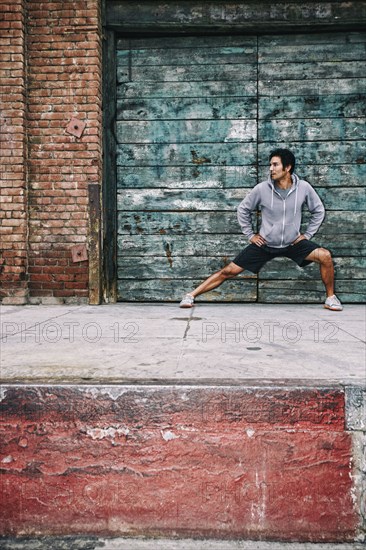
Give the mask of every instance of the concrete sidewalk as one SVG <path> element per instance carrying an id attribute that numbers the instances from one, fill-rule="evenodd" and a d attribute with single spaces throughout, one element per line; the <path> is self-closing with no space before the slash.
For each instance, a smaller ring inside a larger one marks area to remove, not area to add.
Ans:
<path id="1" fill-rule="evenodd" d="M 324 310 L 321 305 L 199 304 L 187 310 L 179 309 L 176 304 L 137 304 L 120 303 L 112 305 L 90 306 L 2 306 L 0 310 L 1 337 L 1 379 L 3 383 L 148 383 L 205 384 L 271 382 L 289 381 L 322 384 L 332 383 L 366 385 L 365 339 L 365 305 L 347 305 L 342 313 Z"/>
<path id="2" fill-rule="evenodd" d="M 318 544 L 306 543 L 287 543 L 252 541 L 240 541 L 198 540 L 188 539 L 180 540 L 158 539 L 138 539 L 124 538 L 110 539 L 90 537 L 47 537 L 34 539 L 30 538 L 23 539 L 5 538 L 0 540 L 0 550 L 362 550 L 366 547 L 360 543 L 342 544 L 322 543 Z"/>

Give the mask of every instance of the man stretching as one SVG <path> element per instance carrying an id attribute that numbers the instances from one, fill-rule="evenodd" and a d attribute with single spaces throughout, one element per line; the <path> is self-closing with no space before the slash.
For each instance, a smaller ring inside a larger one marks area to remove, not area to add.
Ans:
<path id="1" fill-rule="evenodd" d="M 276 257 L 282 256 L 293 259 L 301 268 L 313 262 L 320 264 L 320 273 L 326 292 L 325 308 L 336 311 L 342 311 L 342 305 L 334 293 L 334 268 L 330 252 L 310 240 L 319 228 L 324 218 L 325 210 L 320 198 L 308 182 L 300 179 L 294 174 L 295 158 L 292 152 L 287 149 L 274 149 L 270 155 L 270 178 L 256 185 L 238 207 L 238 220 L 243 233 L 251 243 L 245 248 L 225 267 L 212 275 L 190 293 L 186 294 L 180 303 L 180 308 L 189 308 L 193 306 L 195 297 L 216 288 L 226 280 L 235 277 L 244 270 L 257 274 L 264 264 Z M 302 207 L 305 202 L 311 214 L 310 220 L 304 233 L 300 235 L 300 228 L 302 217 Z M 255 234 L 252 227 L 251 215 L 259 206 L 261 211 L 261 225 L 259 233 Z"/>

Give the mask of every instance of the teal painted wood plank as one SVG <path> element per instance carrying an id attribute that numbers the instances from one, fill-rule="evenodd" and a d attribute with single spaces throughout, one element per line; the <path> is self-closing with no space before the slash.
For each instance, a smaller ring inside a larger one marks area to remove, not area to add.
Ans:
<path id="1" fill-rule="evenodd" d="M 260 280 L 310 280 L 318 281 L 320 276 L 319 268 L 318 264 L 313 263 L 303 268 L 299 267 L 296 263 L 286 258 L 277 258 L 265 264 L 260 273 Z M 336 279 L 365 279 L 366 259 L 357 257 L 343 257 L 341 258 L 334 258 L 335 270 Z"/>
<path id="2" fill-rule="evenodd" d="M 244 236 L 238 234 L 236 239 L 231 235 L 203 235 L 197 234 L 195 235 L 183 236 L 180 238 L 161 235 L 147 235 L 118 236 L 118 254 L 121 260 L 124 256 L 138 256 L 145 255 L 150 256 L 161 255 L 165 255 L 168 247 L 172 256 L 212 256 L 213 252 L 218 255 L 222 256 L 235 257 L 239 251 L 247 245 L 247 241 Z"/>
<path id="3" fill-rule="evenodd" d="M 186 144 L 158 145 L 159 144 L 118 145 L 116 162 L 118 166 L 148 166 L 165 165 L 170 166 L 191 165 L 195 165 L 199 166 L 203 164 L 240 166 L 253 165 L 256 161 L 256 145 L 253 143 L 248 143 L 202 144 L 194 143 L 190 145 Z"/>
<path id="4" fill-rule="evenodd" d="M 119 65 L 117 69 L 117 80 L 119 83 L 132 81 L 137 82 L 156 81 L 157 83 L 164 82 L 186 82 L 225 81 L 234 79 L 235 81 L 256 80 L 257 68 L 255 64 L 244 63 L 246 64 L 220 65 L 222 64 L 206 65 L 197 65 L 157 66 L 153 65 L 137 66 L 133 66 L 130 70 L 123 64 Z"/>
<path id="5" fill-rule="evenodd" d="M 120 279 L 118 282 L 118 293 L 120 301 L 150 301 L 179 302 L 184 294 L 202 282 L 198 279 L 193 279 L 188 281 L 184 279 L 165 280 L 161 281 L 157 280 L 135 281 Z M 252 302 L 256 301 L 256 280 L 250 279 L 243 280 L 238 279 L 227 281 L 224 285 L 198 298 L 197 302 Z"/>
<path id="6" fill-rule="evenodd" d="M 338 188 L 336 189 L 332 188 L 324 189 L 318 187 L 317 191 L 327 210 L 338 210 L 340 211 L 347 210 L 366 211 L 366 188 Z"/>
<path id="7" fill-rule="evenodd" d="M 132 39 L 130 45 L 125 45 L 125 49 L 121 48 L 117 49 L 117 63 L 122 65 L 126 64 L 126 60 L 130 59 L 135 67 L 145 66 L 173 66 L 194 65 L 198 66 L 215 64 L 220 65 L 233 64 L 256 63 L 257 57 L 257 49 L 253 38 L 250 45 L 246 46 L 241 46 L 203 47 L 197 44 L 181 48 L 174 44 L 175 47 L 165 48 L 148 48 L 140 47 Z M 171 40 L 172 47 L 175 40 Z"/>
<path id="8" fill-rule="evenodd" d="M 117 84 L 117 98 L 124 98 L 176 98 L 180 97 L 191 98 L 214 97 L 242 97 L 249 96 L 256 97 L 257 89 L 257 84 L 255 80 L 244 80 L 239 83 L 235 81 L 229 81 L 187 82 L 133 82 Z M 356 90 L 351 90 L 352 94 Z M 349 89 L 353 88 L 349 85 Z"/>
<path id="9" fill-rule="evenodd" d="M 335 142 L 331 141 L 321 142 L 309 142 L 303 143 L 300 141 L 283 142 L 279 140 L 271 142 L 263 143 L 258 144 L 259 164 L 263 166 L 268 166 L 268 156 L 271 150 L 275 147 L 287 147 L 294 151 L 299 166 L 305 167 L 312 164 L 327 164 L 331 165 L 344 164 L 366 164 L 366 141 L 353 141 Z"/>
<path id="10" fill-rule="evenodd" d="M 207 257 L 183 256 L 177 257 L 171 256 L 170 251 L 166 250 L 166 255 L 162 256 L 146 257 L 126 257 L 123 266 L 118 269 L 118 278 L 139 280 L 148 279 L 169 279 L 173 278 L 180 279 L 187 279 L 200 278 L 205 279 L 211 274 L 223 268 L 228 264 L 230 260 L 227 256 Z M 246 272 L 236 278 L 243 280 L 250 278 L 256 278 L 256 275 Z"/>
<path id="11" fill-rule="evenodd" d="M 259 65 L 259 79 L 268 79 L 272 81 L 282 80 L 292 80 L 321 78 L 324 79 L 366 77 L 366 64 L 364 59 L 361 61 L 319 61 L 309 62 L 307 59 L 306 62 L 283 62 L 281 57 L 274 63 L 264 63 Z"/>
<path id="12" fill-rule="evenodd" d="M 221 235 L 209 234 L 187 235 L 181 237 L 165 235 L 145 235 L 119 235 L 117 240 L 118 244 L 118 250 L 119 262 L 121 262 L 125 256 L 139 256 L 144 255 L 149 256 L 164 255 L 168 246 L 173 256 L 212 256 L 213 252 L 218 255 L 223 256 L 227 256 L 233 259 L 244 247 L 248 245 L 247 239 L 241 234 L 234 235 Z M 363 234 L 356 234 L 352 235 L 348 234 L 342 235 L 340 234 L 332 236 L 334 237 L 318 235 L 313 240 L 321 246 L 330 249 L 333 255 L 338 256 L 358 257 L 362 255 L 366 255 L 366 246 L 365 239 Z"/>
<path id="13" fill-rule="evenodd" d="M 297 164 L 296 172 L 298 176 L 315 186 L 326 187 L 361 187 L 365 185 L 366 179 L 366 164 L 320 164 L 322 165 L 309 163 L 301 167 L 301 164 Z M 265 180 L 268 176 L 268 166 L 263 166 L 259 168 L 259 181 Z"/>
<path id="14" fill-rule="evenodd" d="M 271 43 L 263 44 L 259 44 L 258 60 L 260 64 L 269 63 L 275 63 L 279 61 L 283 62 L 287 61 L 292 63 L 311 62 L 337 62 L 359 60 L 365 60 L 365 43 L 341 44 L 327 44 L 329 43 L 313 44 L 305 43 L 301 44 L 291 43 L 291 38 L 289 38 L 289 43 L 285 45 L 276 44 L 276 39 Z"/>
<path id="15" fill-rule="evenodd" d="M 181 235 L 201 233 L 206 234 L 241 234 L 237 218 L 236 209 L 229 211 L 200 211 L 198 215 L 196 212 L 166 211 L 153 212 L 139 211 L 129 212 L 119 211 L 118 216 L 118 231 L 119 235 L 128 234 L 140 234 Z M 365 215 L 361 212 L 347 211 L 328 211 L 318 233 L 314 238 L 315 240 L 320 236 L 324 237 L 330 235 L 332 239 L 340 233 L 344 235 L 348 234 L 352 239 L 355 232 L 364 233 L 366 229 Z M 305 212 L 303 218 L 305 227 L 311 214 Z M 253 219 L 256 219 L 256 214 L 253 214 Z"/>
<path id="16" fill-rule="evenodd" d="M 118 278 L 139 280 L 148 279 L 194 279 L 199 278 L 204 279 L 226 266 L 230 262 L 231 258 L 227 256 L 202 257 L 190 256 L 172 257 L 169 250 L 165 256 L 126 257 L 123 264 L 118 271 Z M 320 272 L 318 264 L 314 263 L 302 268 L 288 258 L 276 258 L 265 264 L 260 273 L 260 280 L 290 281 L 320 281 Z M 337 279 L 364 279 L 365 275 L 366 262 L 365 258 L 341 258 L 335 260 L 335 273 Z M 255 274 L 245 270 L 235 278 L 242 280 L 250 278 L 256 278 Z"/>
<path id="17" fill-rule="evenodd" d="M 321 226 L 317 235 L 332 236 L 341 234 L 344 235 L 348 234 L 353 239 L 355 233 L 363 233 L 366 228 L 366 221 L 365 216 L 362 211 L 350 211 L 344 210 L 338 211 L 334 210 L 334 211 L 327 210 L 326 213 L 325 218 Z M 304 212 L 303 217 L 304 228 L 310 217 L 310 212 Z"/>
<path id="18" fill-rule="evenodd" d="M 366 111 L 366 93 L 353 94 L 351 93 L 347 95 L 325 95 L 283 96 L 262 97 L 259 103 L 259 119 L 282 119 L 285 115 L 287 119 L 296 118 L 305 118 L 354 117 L 363 117 Z"/>
<path id="19" fill-rule="evenodd" d="M 175 167 L 171 166 L 137 167 L 117 167 L 117 188 L 121 189 L 126 188 L 212 188 L 253 187 L 257 182 L 257 170 L 255 166 L 213 166 L 203 164 L 199 165 Z"/>
<path id="20" fill-rule="evenodd" d="M 257 134 L 257 124 L 256 120 L 187 120 L 168 121 L 164 120 L 154 121 L 127 121 L 117 122 L 116 128 L 117 142 L 130 144 L 143 143 L 160 143 L 164 144 L 177 143 L 211 143 L 244 142 L 255 141 Z"/>
<path id="21" fill-rule="evenodd" d="M 306 118 L 307 119 L 260 121 L 258 125 L 258 142 L 273 141 L 274 134 L 280 141 L 324 141 L 329 140 L 333 142 L 348 140 L 366 140 L 366 126 L 364 118 L 352 118 L 348 119 L 340 118 L 316 118 L 312 119 Z"/>
<path id="22" fill-rule="evenodd" d="M 303 280 L 289 281 L 259 281 L 258 298 L 261 303 L 318 303 L 323 303 L 325 299 L 324 287 L 320 280 L 302 281 Z M 365 290 L 364 281 L 356 280 L 336 280 L 336 293 L 343 302 L 354 303 L 365 302 Z"/>
<path id="23" fill-rule="evenodd" d="M 197 189 L 192 190 L 170 189 L 141 189 L 125 190 L 117 192 L 117 206 L 118 210 L 130 211 L 141 210 L 152 210 L 156 211 L 175 210 L 205 211 L 216 210 L 231 210 L 236 207 L 241 200 L 248 194 L 249 190 L 241 188 L 237 189 L 232 188 L 224 190 L 214 189 Z"/>
<path id="24" fill-rule="evenodd" d="M 153 49 L 165 49 L 169 51 L 177 49 L 186 49 L 191 50 L 192 48 L 196 49 L 229 48 L 233 47 L 244 48 L 256 48 L 257 40 L 256 36 L 242 35 L 201 35 L 197 36 L 174 36 L 173 40 L 171 36 L 164 36 L 143 38 L 121 39 L 117 40 L 117 50 L 127 49 L 131 47 L 133 49 Z"/>
<path id="25" fill-rule="evenodd" d="M 351 78 L 343 79 L 318 79 L 296 80 L 288 80 L 278 81 L 273 79 L 269 79 L 260 81 L 258 86 L 260 99 L 263 96 L 273 97 L 274 96 L 318 96 L 326 95 L 357 94 L 364 94 L 366 87 L 366 78 Z"/>
<path id="26" fill-rule="evenodd" d="M 183 120 L 187 119 L 192 120 L 196 119 L 200 120 L 245 119 L 254 119 L 257 115 L 257 102 L 256 97 L 238 97 L 232 98 L 228 97 L 206 98 L 208 97 L 196 98 L 185 98 L 145 99 L 141 98 L 131 99 L 119 99 L 117 102 L 117 120 Z"/>
<path id="27" fill-rule="evenodd" d="M 341 31 L 335 32 L 333 31 L 329 32 L 299 33 L 293 34 L 289 36 L 288 34 L 264 35 L 258 37 L 258 44 L 259 48 L 272 49 L 278 47 L 292 47 L 296 46 L 300 47 L 307 46 L 317 47 L 321 51 L 323 47 L 332 46 L 337 52 L 339 48 L 343 50 L 345 46 L 351 46 L 354 44 L 364 44 L 366 41 L 366 33 L 357 31 Z"/>

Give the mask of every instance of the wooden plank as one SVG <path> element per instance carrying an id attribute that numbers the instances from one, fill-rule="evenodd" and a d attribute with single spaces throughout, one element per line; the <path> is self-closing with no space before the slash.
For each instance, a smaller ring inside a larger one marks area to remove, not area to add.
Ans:
<path id="1" fill-rule="evenodd" d="M 328 1 L 321 4 L 311 1 L 278 1 L 274 3 L 267 0 L 223 3 L 215 1 L 206 1 L 199 4 L 194 0 L 161 2 L 138 2 L 130 0 L 121 0 L 117 2 L 108 2 L 106 6 L 106 18 L 108 26 L 126 32 L 151 32 L 155 33 L 166 31 L 179 33 L 198 32 L 224 32 L 259 33 L 267 31 L 272 32 L 274 28 L 278 32 L 299 30 L 303 32 L 307 30 L 314 32 L 318 27 L 322 32 L 327 28 L 334 30 L 347 28 L 355 29 L 364 28 L 366 17 L 366 3 L 362 1 Z"/>
<path id="2" fill-rule="evenodd" d="M 211 211 L 219 210 L 224 211 L 236 209 L 239 203 L 249 192 L 248 188 L 231 188 L 226 190 L 214 189 L 125 189 L 117 192 L 117 209 L 126 211 L 151 210 L 159 211 L 170 210 Z M 366 211 L 365 188 L 315 188 L 325 205 L 327 210 L 347 210 Z"/>
<path id="3" fill-rule="evenodd" d="M 321 52 L 322 47 L 333 45 L 335 48 L 336 54 L 338 49 L 344 49 L 345 46 L 351 46 L 358 43 L 364 44 L 366 41 L 366 32 L 348 31 L 335 32 L 333 28 L 332 32 L 297 33 L 290 36 L 288 34 L 264 35 L 258 37 L 258 44 L 259 48 L 266 48 L 266 50 L 271 51 L 275 48 L 279 47 L 300 46 L 311 46 L 318 47 Z"/>
<path id="4" fill-rule="evenodd" d="M 340 118 L 318 118 L 310 119 L 302 119 L 261 121 L 258 126 L 258 142 L 272 141 L 274 135 L 281 141 L 324 141 L 329 140 L 333 142 L 337 141 L 352 140 L 362 140 L 366 139 L 366 127 L 364 118 L 352 118 L 348 119 Z"/>
<path id="5" fill-rule="evenodd" d="M 297 163 L 296 172 L 301 179 L 304 179 L 314 186 L 327 187 L 361 187 L 365 184 L 366 178 L 366 164 L 341 164 L 337 165 L 331 164 L 309 164 L 302 166 Z M 268 166 L 261 166 L 259 169 L 259 181 L 265 180 L 268 176 Z"/>
<path id="6" fill-rule="evenodd" d="M 212 256 L 213 252 L 219 256 L 226 256 L 232 259 L 248 244 L 247 239 L 242 234 L 232 235 L 222 235 L 209 234 L 187 235 L 181 237 L 165 235 L 140 235 L 118 235 L 118 249 L 119 261 L 122 261 L 124 256 L 145 256 L 165 255 L 167 247 L 170 249 L 172 256 Z M 334 235 L 334 237 L 317 235 L 314 240 L 320 245 L 330 249 L 334 256 L 339 256 L 358 257 L 362 255 L 366 255 L 366 243 L 363 234 L 356 234 Z"/>
<path id="7" fill-rule="evenodd" d="M 365 188 L 328 188 L 326 189 L 318 187 L 316 189 L 326 208 L 326 210 L 338 210 L 340 211 L 347 210 L 366 211 L 366 197 Z"/>
<path id="8" fill-rule="evenodd" d="M 209 257 L 183 256 L 174 258 L 167 254 L 166 256 L 134 257 L 126 257 L 123 264 L 118 271 L 118 278 L 139 280 L 148 279 L 161 279 L 182 278 L 187 279 L 200 278 L 205 279 L 213 273 L 228 265 L 231 259 L 226 256 Z M 318 280 L 320 276 L 318 264 L 314 263 L 302 268 L 288 258 L 275 258 L 264 266 L 260 273 L 260 280 Z M 345 279 L 365 279 L 366 258 L 343 258 L 335 258 L 335 270 L 336 278 Z M 239 279 L 255 278 L 257 276 L 245 270 L 235 278 Z"/>
<path id="9" fill-rule="evenodd" d="M 322 303 L 325 299 L 325 295 L 324 288 L 321 281 L 317 280 L 275 281 L 277 282 L 263 280 L 259 281 L 258 296 L 259 301 L 263 303 Z M 349 280 L 336 280 L 336 293 L 343 302 L 354 303 L 365 302 L 366 295 L 364 289 L 365 288 L 364 281 L 348 279 Z"/>
<path id="10" fill-rule="evenodd" d="M 242 80 L 241 82 L 231 81 L 186 82 L 139 82 L 117 83 L 117 98 L 136 98 L 181 98 L 224 97 L 242 97 L 249 96 L 256 97 L 257 89 L 257 84 L 255 80 Z M 351 84 L 349 87 L 350 93 L 360 92 L 358 90 L 353 90 Z M 362 89 L 362 82 L 358 88 Z"/>
<path id="11" fill-rule="evenodd" d="M 120 235 L 129 234 L 141 234 L 180 235 L 205 233 L 208 234 L 233 234 L 240 235 L 240 231 L 236 216 L 236 212 L 208 212 L 200 211 L 199 215 L 195 212 L 167 212 L 119 212 L 118 225 Z"/>
<path id="12" fill-rule="evenodd" d="M 366 34 L 363 42 L 350 44 L 326 43 L 323 42 L 318 44 L 310 43 L 306 43 L 304 39 L 302 44 L 297 44 L 293 41 L 293 37 L 289 39 L 287 44 L 278 44 L 277 36 L 272 40 L 268 39 L 266 44 L 259 42 L 258 58 L 259 64 L 263 64 L 278 63 L 279 59 L 282 63 L 287 62 L 291 63 L 326 62 L 358 61 L 365 60 L 365 46 Z M 324 35 L 328 37 L 331 35 Z"/>
<path id="13" fill-rule="evenodd" d="M 259 97 L 266 96 L 270 97 L 277 96 L 307 96 L 338 95 L 345 94 L 363 94 L 366 88 L 366 78 L 351 78 L 343 79 L 318 79 L 296 80 L 287 80 L 279 81 L 272 79 L 260 80 L 258 85 L 259 91 Z"/>
<path id="14" fill-rule="evenodd" d="M 231 234 L 240 235 L 236 209 L 231 211 L 213 211 L 208 212 L 200 211 L 198 216 L 196 212 L 173 212 L 169 211 L 159 212 L 147 212 L 143 211 L 127 212 L 119 211 L 118 216 L 118 235 L 131 234 L 140 234 L 181 235 L 202 233 L 207 234 Z M 353 238 L 356 226 L 362 234 L 365 230 L 365 216 L 362 212 L 346 211 L 331 211 L 326 213 L 326 217 L 314 239 L 317 240 L 318 236 L 324 237 L 328 235 L 333 238 L 339 234 L 348 235 Z M 307 212 L 303 217 L 303 227 L 304 229 L 310 216 Z M 252 215 L 256 220 L 256 214 Z"/>
<path id="15" fill-rule="evenodd" d="M 260 272 L 260 280 L 318 280 L 320 276 L 318 264 L 313 263 L 301 269 L 296 263 L 286 258 L 276 258 L 265 265 Z M 356 257 L 343 257 L 334 259 L 335 267 L 335 273 L 336 279 L 365 279 L 366 258 Z"/>
<path id="16" fill-rule="evenodd" d="M 288 147 L 294 151 L 296 157 L 297 165 L 305 167 L 312 164 L 328 164 L 332 165 L 345 164 L 366 164 L 366 141 L 349 141 L 339 142 L 335 141 L 317 142 L 307 142 L 303 144 L 301 141 L 291 141 L 291 143 L 276 141 L 258 144 L 259 164 L 263 166 L 268 166 L 268 156 L 271 150 L 278 147 Z"/>
<path id="17" fill-rule="evenodd" d="M 256 36 L 242 35 L 201 35 L 197 36 L 191 35 L 183 36 L 175 35 L 173 41 L 171 36 L 150 36 L 147 38 L 132 37 L 131 39 L 121 38 L 117 40 L 117 50 L 122 50 L 128 48 L 150 50 L 161 50 L 166 49 L 169 51 L 177 49 L 193 49 L 233 48 L 243 48 L 247 49 L 253 47 L 256 51 L 257 40 Z M 350 36 L 356 35 L 358 33 L 351 33 Z M 342 32 L 339 36 L 343 36 Z"/>
<path id="18" fill-rule="evenodd" d="M 204 164 L 240 166 L 256 164 L 257 150 L 255 143 L 236 143 L 214 144 L 216 143 L 204 144 L 194 143 L 192 144 L 172 144 L 168 145 L 148 144 L 129 145 L 119 144 L 117 147 L 117 156 L 116 160 L 117 166 L 148 166 L 165 165 L 169 166 L 192 165 L 200 165 Z"/>
<path id="19" fill-rule="evenodd" d="M 221 81 L 234 80 L 239 81 L 252 80 L 256 79 L 257 72 L 257 68 L 256 64 L 244 63 L 243 64 L 223 65 L 219 64 L 209 65 L 172 65 L 160 66 L 150 65 L 129 67 L 122 64 L 117 67 L 117 80 L 119 83 L 132 81 L 137 82 L 155 81 L 158 83 L 165 82 L 192 82 Z"/>
<path id="20" fill-rule="evenodd" d="M 135 67 L 145 66 L 171 66 L 194 65 L 198 66 L 205 65 L 218 65 L 252 63 L 257 63 L 257 50 L 255 36 L 249 40 L 247 45 L 226 45 L 220 46 L 212 42 L 210 46 L 204 46 L 201 39 L 194 39 L 194 37 L 187 37 L 182 43 L 182 47 L 178 46 L 176 38 L 170 40 L 170 46 L 161 47 L 162 45 L 155 47 L 148 47 L 151 41 L 147 41 L 143 44 L 138 40 L 131 40 L 117 49 L 117 63 L 123 65 L 130 58 Z M 189 45 L 185 44 L 188 40 Z"/>
<path id="21" fill-rule="evenodd" d="M 257 170 L 255 166 L 213 166 L 202 164 L 203 165 L 183 166 L 177 167 L 171 166 L 137 167 L 117 167 L 117 186 L 119 189 L 128 188 L 158 188 L 162 187 L 167 188 L 212 188 L 253 187 L 257 182 Z"/>
<path id="22" fill-rule="evenodd" d="M 244 142 L 255 141 L 257 134 L 257 120 L 188 120 L 165 121 L 167 120 L 149 121 L 130 121 L 117 122 L 116 127 L 117 143 L 126 143 L 130 144 L 145 143 L 160 143 L 164 144 L 177 143 L 215 143 Z M 357 130 L 359 127 L 361 134 L 361 124 L 355 126 L 356 130 L 353 135 L 357 135 Z"/>
<path id="23" fill-rule="evenodd" d="M 116 249 L 117 245 L 116 240 L 117 231 L 116 194 L 116 166 L 115 162 L 116 148 L 115 138 L 113 130 L 115 121 L 116 112 L 116 80 L 115 75 L 116 71 L 115 56 L 115 33 L 105 29 L 105 39 L 102 43 L 103 63 L 103 96 L 104 106 L 102 111 L 103 115 L 103 130 L 102 134 L 103 144 L 103 157 L 102 168 L 103 172 L 102 183 L 102 195 L 103 215 L 102 230 L 103 284 L 102 295 L 106 301 L 115 302 L 117 298 L 117 292 L 116 283 L 117 279 L 116 266 Z M 109 101 L 104 101 L 107 96 Z"/>
<path id="24" fill-rule="evenodd" d="M 194 120 L 208 120 L 212 119 L 216 120 L 229 119 L 252 119 L 257 117 L 257 99 L 254 97 L 238 97 L 232 98 L 228 97 L 198 98 L 182 98 L 150 99 L 139 98 L 131 99 L 119 99 L 117 102 L 117 120 L 183 120 L 187 119 Z"/>
<path id="25" fill-rule="evenodd" d="M 321 78 L 324 79 L 366 77 L 366 65 L 365 60 L 359 61 L 338 61 L 334 60 L 327 62 L 322 60 L 311 62 L 307 60 L 304 62 L 294 62 L 291 58 L 291 62 L 287 62 L 282 58 L 278 58 L 276 63 L 264 63 L 260 64 L 258 70 L 260 79 L 268 79 L 272 81 L 282 80 L 292 80 Z M 296 52 L 294 56 L 296 59 Z"/>
<path id="26" fill-rule="evenodd" d="M 120 279 L 118 285 L 119 301 L 150 301 L 179 302 L 185 293 L 198 285 L 201 281 L 197 279 L 188 280 L 184 279 L 177 279 L 160 281 L 155 279 L 151 280 L 140 280 L 136 281 Z M 244 281 L 240 279 L 227 281 L 216 289 L 198 298 L 198 302 L 256 302 L 256 290 L 257 284 L 255 279 L 247 279 Z"/>
<path id="27" fill-rule="evenodd" d="M 122 267 L 121 265 L 118 272 L 119 278 L 139 280 L 148 279 L 195 279 L 200 278 L 205 279 L 210 275 L 228 265 L 230 260 L 227 256 L 207 257 L 184 256 L 174 257 L 170 255 L 170 251 L 168 249 L 165 256 L 135 257 L 126 257 Z M 246 271 L 243 275 L 238 276 L 239 279 L 255 278 L 256 276 Z"/>
<path id="28" fill-rule="evenodd" d="M 117 209 L 127 211 L 151 210 L 156 211 L 177 210 L 182 211 L 186 210 L 190 211 L 231 210 L 237 207 L 238 203 L 248 194 L 249 190 L 242 188 L 237 189 L 233 188 L 225 190 L 213 189 L 191 189 L 187 190 L 177 189 L 126 189 L 117 193 Z"/>
<path id="29" fill-rule="evenodd" d="M 361 92 L 342 95 L 320 95 L 282 96 L 261 97 L 259 104 L 259 119 L 282 119 L 285 113 L 287 119 L 298 118 L 302 118 L 359 117 L 363 117 L 366 110 L 366 94 Z"/>

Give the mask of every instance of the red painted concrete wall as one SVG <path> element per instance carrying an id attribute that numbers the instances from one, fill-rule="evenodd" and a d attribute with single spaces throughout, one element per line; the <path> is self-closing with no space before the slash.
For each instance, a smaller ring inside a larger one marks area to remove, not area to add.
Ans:
<path id="1" fill-rule="evenodd" d="M 7 387 L 1 405 L 1 489 L 3 497 L 0 515 L 1 534 L 141 534 L 317 541 L 342 541 L 355 539 L 359 523 L 358 512 L 352 498 L 354 490 L 352 476 L 352 436 L 344 431 L 344 394 L 339 390 L 227 388 L 49 387 Z"/>

